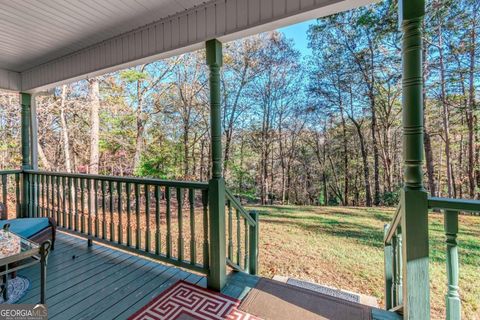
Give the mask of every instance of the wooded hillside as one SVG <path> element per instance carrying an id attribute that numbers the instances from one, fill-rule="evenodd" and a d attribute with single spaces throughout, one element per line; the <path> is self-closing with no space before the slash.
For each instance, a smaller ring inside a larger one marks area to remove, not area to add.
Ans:
<path id="1" fill-rule="evenodd" d="M 288 39 L 280 32 L 264 33 L 225 45 L 222 75 L 224 171 L 227 183 L 234 191 L 254 201 L 298 204 L 395 205 L 402 182 L 402 155 L 400 35 L 395 1 L 382 1 L 377 4 L 312 22 L 309 31 L 310 56 L 302 56 L 294 47 L 293 39 Z M 48 170 L 116 175 L 127 175 L 186 180 L 209 180 L 209 120 L 207 71 L 204 51 L 199 51 L 60 87 L 36 98 L 39 123 L 38 150 L 40 168 Z M 480 83 L 479 16 L 480 2 L 476 0 L 433 0 L 428 3 L 424 27 L 425 185 L 432 195 L 480 199 L 480 166 L 479 87 Z M 17 94 L 2 92 L 0 96 L 0 169 L 20 167 L 20 108 Z"/>

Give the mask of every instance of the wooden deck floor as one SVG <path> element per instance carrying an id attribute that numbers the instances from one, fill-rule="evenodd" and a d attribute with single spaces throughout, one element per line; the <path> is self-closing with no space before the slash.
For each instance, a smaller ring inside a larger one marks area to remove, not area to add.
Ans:
<path id="1" fill-rule="evenodd" d="M 176 267 L 172 267 L 94 243 L 92 247 L 88 249 L 86 240 L 58 232 L 55 250 L 49 255 L 47 274 L 47 300 L 49 319 L 126 319 L 156 296 L 179 280 L 184 280 L 205 287 L 207 279 L 203 276 L 185 271 Z M 240 273 L 231 273 L 223 293 L 241 300 L 258 281 L 257 277 Z M 29 291 L 19 303 L 39 303 L 39 266 L 34 267 L 21 271 L 20 275 L 27 277 L 31 282 Z"/>

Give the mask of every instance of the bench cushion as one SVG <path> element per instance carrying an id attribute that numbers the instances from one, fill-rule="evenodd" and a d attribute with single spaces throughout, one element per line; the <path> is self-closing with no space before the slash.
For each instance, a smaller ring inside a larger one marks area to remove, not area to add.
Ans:
<path id="1" fill-rule="evenodd" d="M 29 238 L 39 232 L 49 227 L 50 225 L 48 218 L 20 218 L 22 219 L 0 220 L 0 229 L 6 224 L 10 224 L 10 231 L 25 238 Z"/>

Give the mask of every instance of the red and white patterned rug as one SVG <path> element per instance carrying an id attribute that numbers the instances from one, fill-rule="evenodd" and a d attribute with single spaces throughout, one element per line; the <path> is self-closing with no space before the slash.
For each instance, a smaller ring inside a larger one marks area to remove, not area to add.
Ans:
<path id="1" fill-rule="evenodd" d="M 259 320 L 261 319 L 246 313 L 238 309 L 240 300 L 215 292 L 200 287 L 183 281 L 178 282 L 155 298 L 129 318 L 129 320 L 162 320 L 189 319 L 212 320 L 221 320 L 225 319 L 232 320 Z"/>

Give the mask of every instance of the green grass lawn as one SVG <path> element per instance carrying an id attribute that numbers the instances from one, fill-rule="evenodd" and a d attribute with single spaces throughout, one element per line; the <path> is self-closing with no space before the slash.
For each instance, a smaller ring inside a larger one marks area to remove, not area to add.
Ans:
<path id="1" fill-rule="evenodd" d="M 260 274 L 267 277 L 281 275 L 304 279 L 331 286 L 374 296 L 384 305 L 384 297 L 383 225 L 391 221 L 394 212 L 394 208 L 317 207 L 280 206 L 250 207 L 260 212 Z M 460 292 L 462 300 L 463 319 L 480 319 L 480 216 L 460 216 L 460 232 L 458 236 L 460 263 Z M 431 306 L 433 319 L 444 319 L 446 284 L 446 261 L 443 225 L 443 218 L 441 214 L 431 213 L 430 218 L 430 250 Z"/>

